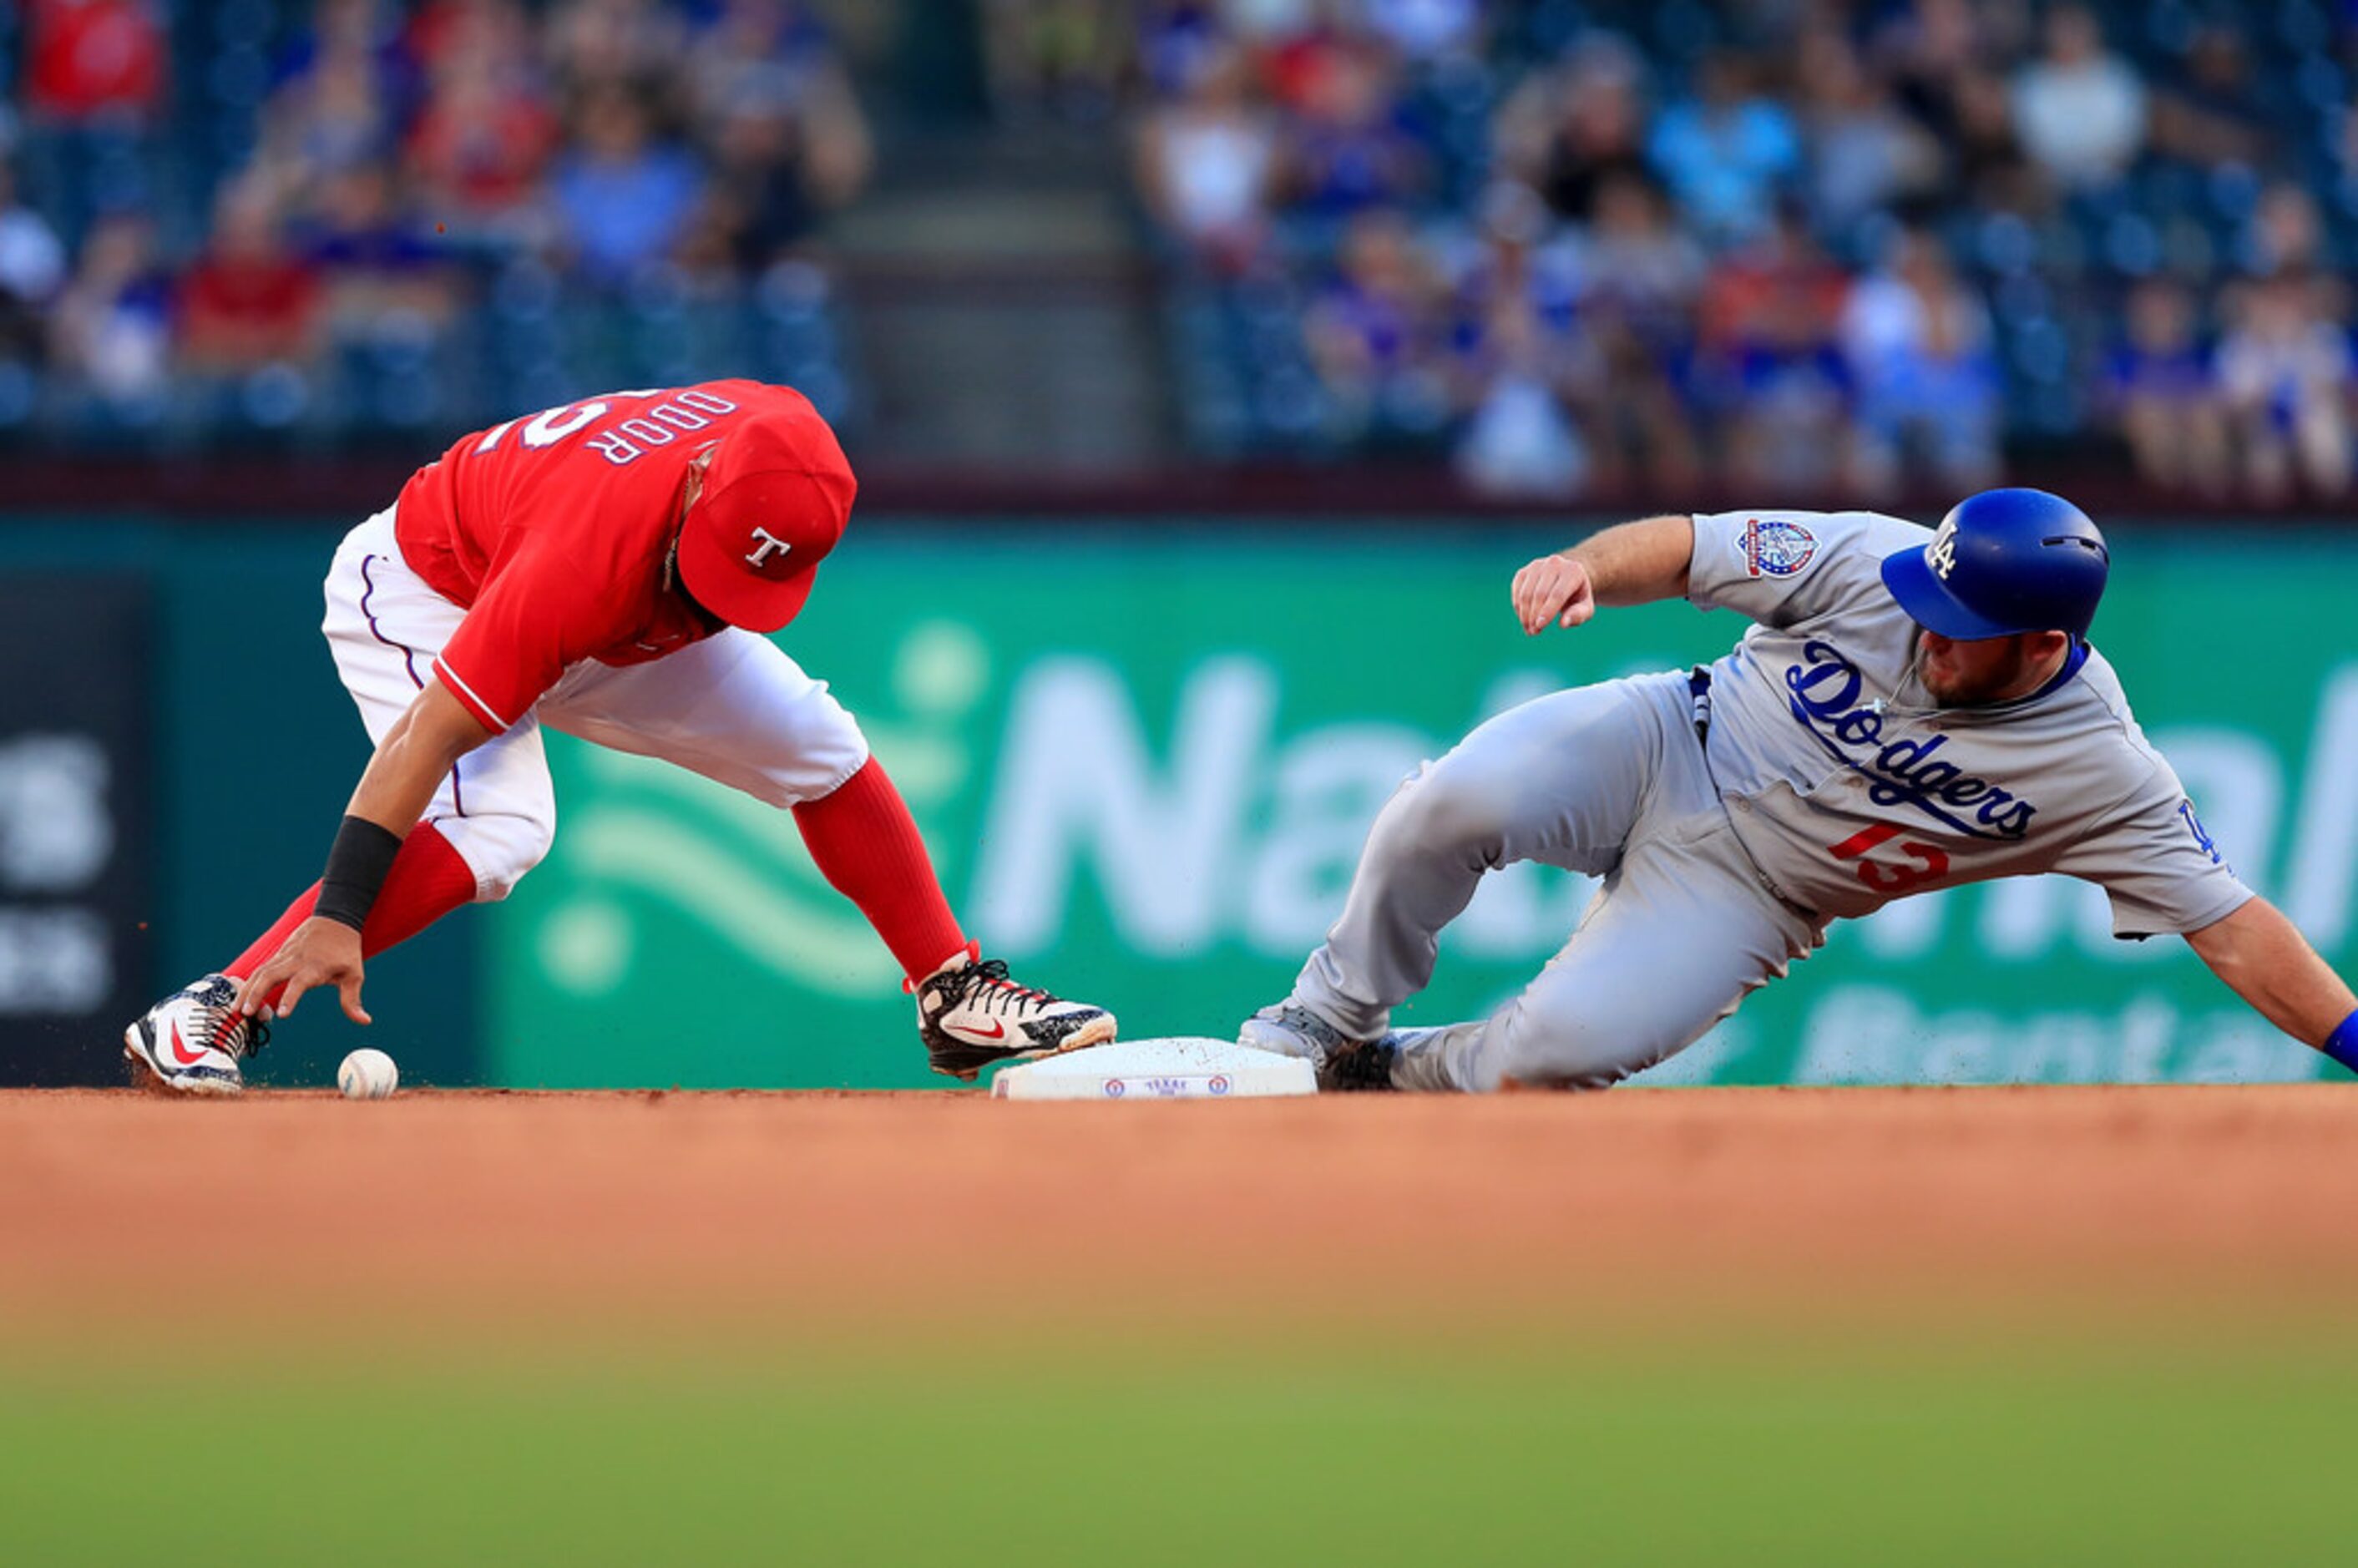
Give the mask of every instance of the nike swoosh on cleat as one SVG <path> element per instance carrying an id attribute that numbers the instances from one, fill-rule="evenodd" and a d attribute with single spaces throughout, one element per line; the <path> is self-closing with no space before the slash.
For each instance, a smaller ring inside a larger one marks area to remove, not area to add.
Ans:
<path id="1" fill-rule="evenodd" d="M 1005 1038 L 1006 1033 L 1002 1023 L 993 1019 L 988 1038 L 997 1040 Z M 979 1026 L 969 1026 L 971 1033 L 979 1035 L 983 1033 Z"/>
<path id="2" fill-rule="evenodd" d="M 176 1064 L 184 1067 L 196 1065 L 203 1062 L 205 1054 L 200 1051 L 191 1054 L 185 1050 L 176 1022 L 171 1028 L 169 1044 L 171 1055 Z"/>

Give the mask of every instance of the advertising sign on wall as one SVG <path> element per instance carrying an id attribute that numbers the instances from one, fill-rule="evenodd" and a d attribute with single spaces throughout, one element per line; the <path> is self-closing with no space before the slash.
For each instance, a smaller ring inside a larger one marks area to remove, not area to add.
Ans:
<path id="1" fill-rule="evenodd" d="M 0 667 L 12 672 L 0 708 L 0 1084 L 15 1086 L 120 1082 L 121 1024 L 146 1004 L 145 920 L 152 860 L 146 591 L 139 579 L 103 574 L 13 575 L 0 582 Z"/>
<path id="2" fill-rule="evenodd" d="M 1531 553 L 1561 540 L 1419 543 L 1414 536 L 1176 535 L 1096 539 L 1074 534 L 1028 540 L 853 535 L 783 643 L 849 702 L 912 803 L 969 930 L 1027 981 L 1116 1008 L 1129 1034 L 1221 1033 L 1285 989 L 1336 914 L 1369 818 L 1402 777 L 1490 712 L 1559 687 L 1715 657 L 1744 623 L 1676 604 L 1609 611 L 1582 630 L 1526 640 L 1507 610 L 1508 578 Z M 827 889 L 802 851 L 791 817 L 675 770 L 551 737 L 561 819 L 555 853 L 495 914 L 486 1070 L 495 1082 L 559 1085 L 919 1085 L 929 1081 L 896 971 L 855 910 Z M 1828 947 L 1651 1080 L 1758 1083 L 2253 1080 L 2314 1076 L 2320 1060 L 2248 1013 L 2178 941 L 2116 942 L 2098 889 L 2051 877 L 1932 893 L 1836 929 Z M 2219 538 L 2124 534 L 2096 636 L 2232 861 L 2347 969 L 2358 951 L 2358 655 L 2332 634 L 2356 550 L 2326 543 L 2252 553 Z M 1496 874 L 1444 939 L 1439 976 L 1401 1022 L 1470 1017 L 1511 995 L 1568 936 L 1593 884 L 1527 865 Z M 1678 984 L 1674 952 L 1632 984 Z"/>

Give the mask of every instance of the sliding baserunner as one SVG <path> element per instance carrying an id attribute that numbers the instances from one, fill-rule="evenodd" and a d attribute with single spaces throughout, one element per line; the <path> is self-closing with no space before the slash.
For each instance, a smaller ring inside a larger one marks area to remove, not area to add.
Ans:
<path id="1" fill-rule="evenodd" d="M 1517 573 L 1511 601 L 1527 633 L 1584 623 L 1598 608 L 1685 597 L 1756 622 L 1714 665 L 1563 691 L 1497 716 L 1405 783 L 1375 821 L 1342 914 L 1284 1000 L 1244 1023 L 1242 1042 L 1313 1059 L 1325 1088 L 1444 1090 L 1606 1087 L 1677 1053 L 1822 943 L 1831 920 L 1866 914 L 1893 899 L 1974 881 L 2055 871 L 2103 885 L 2121 937 L 2179 934 L 2233 989 L 2285 1032 L 2358 1071 L 2358 1000 L 2280 913 L 2240 882 L 2205 830 L 2171 768 L 2138 729 L 2113 669 L 2086 640 L 2110 566 L 2105 540 L 2080 509 L 2045 492 L 2009 488 L 1969 497 L 1934 530 L 1879 514 L 1762 512 L 1660 516 L 1611 528 Z M 1431 979 L 1439 933 L 1466 907 L 1483 874 L 1524 860 L 1602 877 L 1602 888 L 1567 944 L 1522 993 L 1489 1018 L 1440 1027 L 1393 1029 L 1390 1012 Z"/>

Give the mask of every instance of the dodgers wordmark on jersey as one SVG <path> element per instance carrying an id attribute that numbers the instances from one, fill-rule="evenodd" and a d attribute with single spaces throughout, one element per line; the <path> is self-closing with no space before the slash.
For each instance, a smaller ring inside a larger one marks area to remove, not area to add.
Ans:
<path id="1" fill-rule="evenodd" d="M 2016 488 L 1967 497 L 1935 531 L 1873 513 L 1750 512 L 1644 518 L 1532 563 L 1515 578 L 1515 607 L 1527 633 L 1590 601 L 1641 603 L 1685 591 L 1701 608 L 1732 608 L 1754 622 L 1725 657 L 1691 674 L 1632 677 L 1551 693 L 1494 716 L 1407 779 L 1376 816 L 1341 914 L 1285 998 L 1243 1022 L 1241 1042 L 1314 1060 L 1322 1088 L 1487 1092 L 1507 1087 L 1604 1087 L 1675 1054 L 1821 943 L 1832 919 L 1865 915 L 1895 898 L 1972 881 L 2058 871 L 2104 886 L 2121 936 L 2180 934 L 2235 993 L 2288 1033 L 2358 1072 L 2358 1000 L 2275 907 L 2241 884 L 2203 830 L 2172 769 L 2141 734 L 2111 667 L 2085 641 L 2109 561 L 2095 524 L 2061 497 Z M 1431 980 L 1442 929 L 1466 909 L 1484 874 L 1528 860 L 1597 877 L 1600 886 L 1562 949 L 1520 992 L 1483 1019 L 1404 1025 L 1393 1011 Z"/>
<path id="2" fill-rule="evenodd" d="M 1912 673 L 1918 629 L 1881 580 L 1882 557 L 1932 537 L 1925 527 L 1881 514 L 1775 511 L 1696 515 L 1689 593 L 1698 606 L 1736 610 L 1756 623 L 1712 671 L 1707 761 L 1740 841 L 1774 892 L 1799 908 L 1829 917 L 1859 916 L 1908 893 L 1991 878 L 2054 871 L 2102 884 L 2110 895 L 2117 935 L 2193 932 L 2223 917 L 2252 896 L 2209 839 L 2169 763 L 2142 734 L 2109 662 L 2083 643 L 2043 690 L 1984 708 L 1939 708 Z"/>

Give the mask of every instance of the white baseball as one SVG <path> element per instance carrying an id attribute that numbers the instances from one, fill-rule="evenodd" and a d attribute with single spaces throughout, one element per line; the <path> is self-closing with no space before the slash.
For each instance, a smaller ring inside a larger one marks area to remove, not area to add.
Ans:
<path id="1" fill-rule="evenodd" d="M 398 1070 L 393 1059 L 384 1052 L 373 1048 L 360 1048 L 347 1054 L 339 1069 L 337 1081 L 342 1094 L 350 1099 L 382 1099 L 394 1094 L 398 1083 Z"/>

